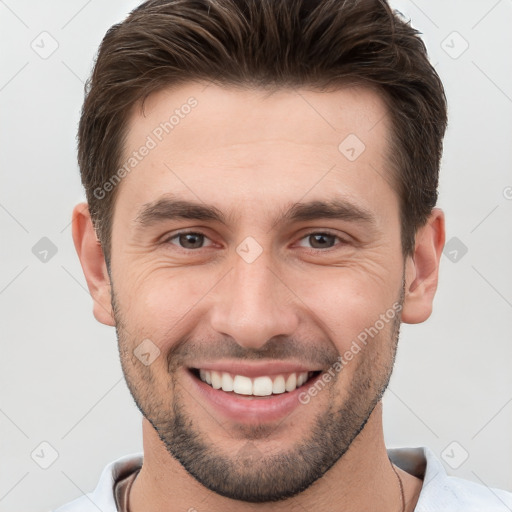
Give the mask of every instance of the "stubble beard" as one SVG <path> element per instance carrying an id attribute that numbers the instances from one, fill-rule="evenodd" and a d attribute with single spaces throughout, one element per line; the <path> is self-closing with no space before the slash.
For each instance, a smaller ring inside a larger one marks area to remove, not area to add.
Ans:
<path id="1" fill-rule="evenodd" d="M 253 503 L 278 502 L 292 497 L 302 492 L 325 474 L 348 450 L 365 425 L 388 385 L 395 359 L 401 320 L 399 311 L 390 323 L 391 327 L 373 338 L 349 364 L 358 364 L 346 394 L 348 399 L 340 403 L 337 385 L 339 374 L 319 394 L 329 393 L 327 409 L 315 418 L 307 436 L 280 453 L 271 455 L 264 454 L 265 437 L 271 437 L 277 425 L 238 425 L 236 440 L 233 435 L 233 445 L 240 445 L 234 454 L 226 454 L 200 425 L 194 422 L 186 407 L 187 400 L 192 400 L 191 393 L 176 381 L 176 372 L 169 368 L 168 390 L 163 397 L 154 393 L 156 379 L 150 366 L 144 366 L 133 356 L 133 348 L 138 344 L 126 331 L 123 316 L 119 310 L 112 283 L 112 300 L 122 368 L 129 389 L 139 410 L 152 425 L 169 454 L 177 460 L 191 476 L 211 491 L 234 500 Z M 293 413 L 300 424 L 303 415 L 308 415 L 309 404 L 298 407 Z M 404 301 L 404 282 L 398 300 L 401 307 Z M 223 438 L 229 437 L 228 431 L 219 426 Z M 211 421 L 216 426 L 222 422 Z"/>

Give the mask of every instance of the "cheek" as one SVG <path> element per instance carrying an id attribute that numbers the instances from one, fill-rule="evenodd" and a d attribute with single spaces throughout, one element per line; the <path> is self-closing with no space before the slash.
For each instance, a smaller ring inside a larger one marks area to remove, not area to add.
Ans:
<path id="1" fill-rule="evenodd" d="M 340 352 L 344 352 L 361 332 L 370 327 L 397 301 L 401 275 L 399 266 L 390 264 L 387 249 L 382 247 L 356 257 L 347 258 L 341 266 L 309 265 L 307 269 L 281 265 L 278 272 L 293 292 L 287 307 L 295 308 L 299 315 L 321 324 Z M 230 268 L 226 265 L 198 265 L 180 268 L 170 268 L 166 261 L 139 262 L 124 270 L 126 278 L 118 285 L 115 279 L 116 296 L 119 287 L 119 301 L 128 330 L 139 339 L 149 338 L 155 341 L 163 352 L 167 352 L 178 339 L 190 334 L 201 318 L 207 316 L 206 306 L 212 299 L 207 296 L 214 290 L 216 300 L 222 300 L 221 293 L 231 293 L 221 282 Z"/>
<path id="2" fill-rule="evenodd" d="M 391 322 L 388 318 L 384 328 L 378 320 L 388 312 L 389 317 L 394 316 L 395 310 L 393 306 L 398 300 L 401 280 L 401 274 L 393 275 L 391 269 L 387 271 L 379 266 L 360 264 L 356 267 L 349 267 L 325 269 L 317 269 L 308 273 L 307 278 L 294 281 L 298 283 L 294 289 L 297 295 L 308 308 L 313 311 L 326 330 L 328 335 L 336 345 L 340 353 L 348 350 L 353 340 L 378 322 L 379 331 L 385 332 Z"/>
<path id="3" fill-rule="evenodd" d="M 137 301 L 141 303 L 141 307 L 149 314 L 156 313 L 160 314 L 164 313 L 171 319 L 177 319 L 181 317 L 212 290 L 222 277 L 223 273 L 212 267 L 205 267 L 195 266 L 187 268 L 179 269 L 166 268 L 156 269 L 139 281 L 136 291 Z"/>
<path id="4" fill-rule="evenodd" d="M 133 333 L 137 333 L 137 338 L 148 338 L 157 343 L 161 350 L 166 352 L 175 342 L 190 331 L 190 319 L 196 316 L 202 301 L 207 298 L 208 293 L 222 277 L 222 273 L 209 269 L 196 267 L 185 269 L 172 269 L 162 266 L 152 266 L 150 271 L 140 272 L 137 276 L 133 276 L 131 283 L 125 282 L 123 288 L 123 297 L 120 301 L 123 314 L 128 329 Z"/>

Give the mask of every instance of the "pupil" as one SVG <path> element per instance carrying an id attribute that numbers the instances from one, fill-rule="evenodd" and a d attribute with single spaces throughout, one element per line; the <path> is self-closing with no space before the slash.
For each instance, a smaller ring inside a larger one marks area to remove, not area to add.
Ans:
<path id="1" fill-rule="evenodd" d="M 329 241 L 333 242 L 334 237 L 333 235 L 325 234 L 319 233 L 321 234 L 315 234 L 310 237 L 312 242 L 314 243 L 311 244 L 314 248 L 316 243 L 319 243 L 318 247 L 322 248 L 327 246 L 332 247 L 332 245 Z M 326 245 L 326 240 L 328 240 L 328 241 Z"/>
<path id="2" fill-rule="evenodd" d="M 180 244 L 186 248 L 200 248 L 202 244 L 203 240 L 203 235 L 199 234 L 189 233 L 188 234 L 184 234 L 180 235 Z"/>

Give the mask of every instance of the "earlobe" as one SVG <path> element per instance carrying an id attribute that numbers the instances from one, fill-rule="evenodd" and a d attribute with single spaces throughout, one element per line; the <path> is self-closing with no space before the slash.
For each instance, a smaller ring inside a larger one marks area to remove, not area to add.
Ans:
<path id="1" fill-rule="evenodd" d="M 72 217 L 72 234 L 74 243 L 93 302 L 93 314 L 98 321 L 106 325 L 115 326 L 111 303 L 111 292 L 110 281 L 102 248 L 93 226 L 87 203 L 79 203 L 74 207 Z"/>
<path id="2" fill-rule="evenodd" d="M 417 231 L 414 255 L 407 258 L 405 271 L 406 277 L 404 306 L 402 312 L 402 321 L 409 324 L 420 323 L 428 319 L 432 312 L 432 306 L 438 282 L 440 260 L 445 241 L 445 225 L 444 212 L 438 208 L 434 208 L 426 224 Z"/>

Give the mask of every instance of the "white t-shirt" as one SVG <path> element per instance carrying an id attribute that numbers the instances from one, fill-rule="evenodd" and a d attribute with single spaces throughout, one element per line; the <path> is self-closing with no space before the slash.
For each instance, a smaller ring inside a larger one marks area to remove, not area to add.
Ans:
<path id="1" fill-rule="evenodd" d="M 512 512 L 512 492 L 491 488 L 456 477 L 448 476 L 442 464 L 428 447 L 412 448 L 388 449 L 388 454 L 393 463 L 405 471 L 422 479 L 424 483 L 414 512 Z M 143 459 L 143 453 L 136 453 L 119 458 L 106 466 L 94 491 L 58 508 L 53 512 L 113 512 L 117 512 L 113 490 L 114 486 L 120 475 L 125 475 L 141 467 Z"/>

